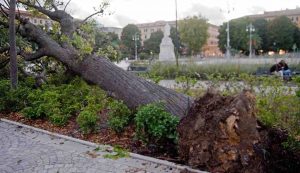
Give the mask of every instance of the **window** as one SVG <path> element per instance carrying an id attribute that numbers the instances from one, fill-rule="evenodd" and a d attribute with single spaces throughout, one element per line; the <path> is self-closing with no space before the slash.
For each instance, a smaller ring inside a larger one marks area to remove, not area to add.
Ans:
<path id="1" fill-rule="evenodd" d="M 37 21 L 38 20 L 34 19 L 33 23 L 37 23 Z"/>
<path id="2" fill-rule="evenodd" d="M 144 32 L 147 32 L 147 29 L 144 29 Z"/>
<path id="3" fill-rule="evenodd" d="M 145 39 L 147 39 L 147 35 L 145 35 Z"/>
<path id="4" fill-rule="evenodd" d="M 40 24 L 43 24 L 43 20 L 40 20 Z"/>

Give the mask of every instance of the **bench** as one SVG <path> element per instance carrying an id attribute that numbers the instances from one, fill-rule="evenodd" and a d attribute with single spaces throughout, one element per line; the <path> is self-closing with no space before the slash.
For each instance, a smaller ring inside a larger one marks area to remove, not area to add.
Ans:
<path id="1" fill-rule="evenodd" d="M 148 70 L 148 67 L 142 66 L 129 66 L 127 70 L 128 71 L 144 72 Z"/>

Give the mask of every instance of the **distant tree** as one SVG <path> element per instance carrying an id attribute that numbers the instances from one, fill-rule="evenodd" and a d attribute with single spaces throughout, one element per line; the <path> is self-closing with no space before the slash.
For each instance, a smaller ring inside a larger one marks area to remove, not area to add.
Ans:
<path id="1" fill-rule="evenodd" d="M 185 49 L 185 45 L 181 43 L 183 42 L 180 41 L 180 37 L 179 32 L 177 36 L 176 35 L 176 29 L 175 27 L 171 27 L 170 35 L 170 39 L 171 38 L 175 48 L 175 50 L 177 45 L 179 50 L 179 54 L 182 54 L 183 53 L 182 50 Z"/>
<path id="2" fill-rule="evenodd" d="M 226 44 L 227 36 L 226 27 L 227 23 L 223 23 L 219 28 L 219 33 L 218 38 L 219 42 L 218 40 L 218 46 L 220 50 L 224 53 L 226 52 Z"/>
<path id="3" fill-rule="evenodd" d="M 208 25 L 207 20 L 200 16 L 194 16 L 192 17 L 188 17 L 180 21 L 179 22 L 179 33 L 181 41 L 186 44 L 192 52 L 192 54 L 195 54 L 200 52 L 202 47 L 204 46 L 207 40 L 208 36 Z"/>
<path id="4" fill-rule="evenodd" d="M 300 28 L 296 27 L 295 29 L 294 38 L 294 43 L 295 41 L 294 45 L 295 44 L 297 49 L 299 49 L 300 47 Z"/>
<path id="5" fill-rule="evenodd" d="M 247 53 L 249 53 L 250 34 L 246 30 L 247 26 L 252 22 L 247 18 L 238 18 L 240 19 L 231 20 L 229 24 L 230 24 L 230 31 L 229 29 L 230 35 L 230 43 L 231 49 L 233 49 L 237 51 L 241 51 Z M 219 32 L 220 33 L 218 37 L 219 39 L 219 45 L 220 49 L 224 52 L 226 51 L 227 35 L 226 29 L 227 27 L 227 23 L 222 23 L 224 24 L 220 27 Z M 252 32 L 252 43 L 253 49 L 259 49 L 261 45 L 261 39 L 256 31 Z"/>
<path id="6" fill-rule="evenodd" d="M 275 51 L 280 49 L 287 50 L 291 50 L 293 45 L 295 42 L 294 38 L 296 29 L 296 25 L 287 17 L 285 16 L 282 16 L 278 17 L 268 23 L 268 33 L 269 46 L 274 48 L 276 50 Z"/>
<path id="7" fill-rule="evenodd" d="M 151 33 L 151 34 L 150 38 L 144 41 L 144 51 L 148 53 L 152 52 L 153 53 L 158 54 L 160 51 L 160 44 L 162 39 L 164 35 L 162 31 L 158 31 Z"/>
<path id="8" fill-rule="evenodd" d="M 255 33 L 257 33 L 261 40 L 261 49 L 264 51 L 262 52 L 267 52 L 269 50 L 268 35 L 268 30 L 267 32 L 268 25 L 268 21 L 264 19 L 257 19 L 253 21 L 253 24 L 255 29 Z"/>
<path id="9" fill-rule="evenodd" d="M 138 39 L 137 41 L 137 45 L 138 51 L 141 46 L 141 40 L 140 35 L 141 37 L 140 31 L 136 25 L 132 24 L 128 24 L 128 25 L 124 27 L 121 36 L 121 45 L 122 43 L 121 49 L 122 53 L 126 55 L 127 56 L 134 55 L 135 53 L 135 41 L 133 39 L 136 34 Z"/>
<path id="10" fill-rule="evenodd" d="M 117 34 L 109 32 L 110 33 L 101 32 L 103 31 L 97 31 L 95 35 L 95 45 L 94 49 L 96 53 L 100 56 L 106 57 L 110 59 L 112 61 L 119 61 L 120 59 L 121 54 L 120 51 L 120 41 Z"/>

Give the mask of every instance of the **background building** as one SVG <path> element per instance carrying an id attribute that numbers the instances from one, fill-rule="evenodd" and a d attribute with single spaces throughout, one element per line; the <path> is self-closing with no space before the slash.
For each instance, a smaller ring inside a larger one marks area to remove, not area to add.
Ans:
<path id="1" fill-rule="evenodd" d="M 101 31 L 107 33 L 111 32 L 109 33 L 113 33 L 117 34 L 119 39 L 121 38 L 122 30 L 122 28 L 112 27 L 103 27 L 102 26 Z"/>
<path id="2" fill-rule="evenodd" d="M 246 16 L 244 17 L 248 17 L 252 19 L 256 19 L 263 18 L 267 20 L 268 21 L 272 20 L 277 17 L 281 16 L 285 16 L 291 19 L 292 23 L 293 21 L 300 29 L 300 8 L 298 7 L 295 9 L 289 9 L 277 11 L 271 11 L 262 13 L 264 14 L 259 14 Z"/>
<path id="3" fill-rule="evenodd" d="M 53 21 L 49 18 L 44 15 L 34 15 L 27 11 L 19 10 L 20 11 L 16 11 L 16 15 L 19 15 L 19 13 L 21 17 L 26 18 L 32 23 L 32 24 L 41 26 L 51 28 L 53 24 Z"/>
<path id="4" fill-rule="evenodd" d="M 219 31 L 219 27 L 215 25 L 209 24 L 208 32 L 209 36 L 207 40 L 207 42 L 202 49 L 202 55 L 205 57 L 218 56 L 222 56 L 223 54 L 220 50 L 218 45 L 219 39 L 218 40 Z"/>
<path id="5" fill-rule="evenodd" d="M 142 43 L 146 40 L 150 38 L 151 34 L 151 33 L 155 32 L 160 31 L 164 32 L 164 28 L 167 23 L 171 26 L 169 27 L 176 27 L 176 22 L 174 21 L 155 21 L 157 22 L 149 23 L 144 23 L 135 25 L 139 28 L 139 29 L 141 33 L 141 39 Z"/>
<path id="6" fill-rule="evenodd" d="M 204 46 L 202 50 L 203 50 L 202 54 L 205 56 L 221 56 L 222 54 L 218 46 L 218 40 L 219 30 L 218 32 L 219 27 L 215 25 L 209 24 L 208 31 L 209 37 L 208 37 L 206 45 Z M 146 40 L 150 38 L 152 32 L 163 31 L 164 33 L 164 28 L 167 23 L 171 26 L 169 27 L 176 27 L 176 21 L 157 21 L 152 23 L 147 23 L 137 24 L 137 26 L 139 29 L 141 33 L 141 39 L 142 43 Z"/>

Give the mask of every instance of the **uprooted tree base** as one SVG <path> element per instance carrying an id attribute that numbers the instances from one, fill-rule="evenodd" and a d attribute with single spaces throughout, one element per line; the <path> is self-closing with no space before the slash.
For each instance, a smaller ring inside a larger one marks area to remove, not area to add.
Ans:
<path id="1" fill-rule="evenodd" d="M 190 111 L 189 116 L 184 117 L 181 121 L 178 127 L 179 137 L 179 157 L 189 165 L 203 170 L 207 170 L 213 172 L 288 172 L 299 169 L 299 156 L 282 148 L 281 143 L 287 139 L 287 135 L 278 130 L 263 128 L 258 125 L 255 115 L 255 97 L 249 91 L 245 91 L 238 95 L 225 97 L 213 92 L 209 92 L 203 97 L 195 101 Z"/>

